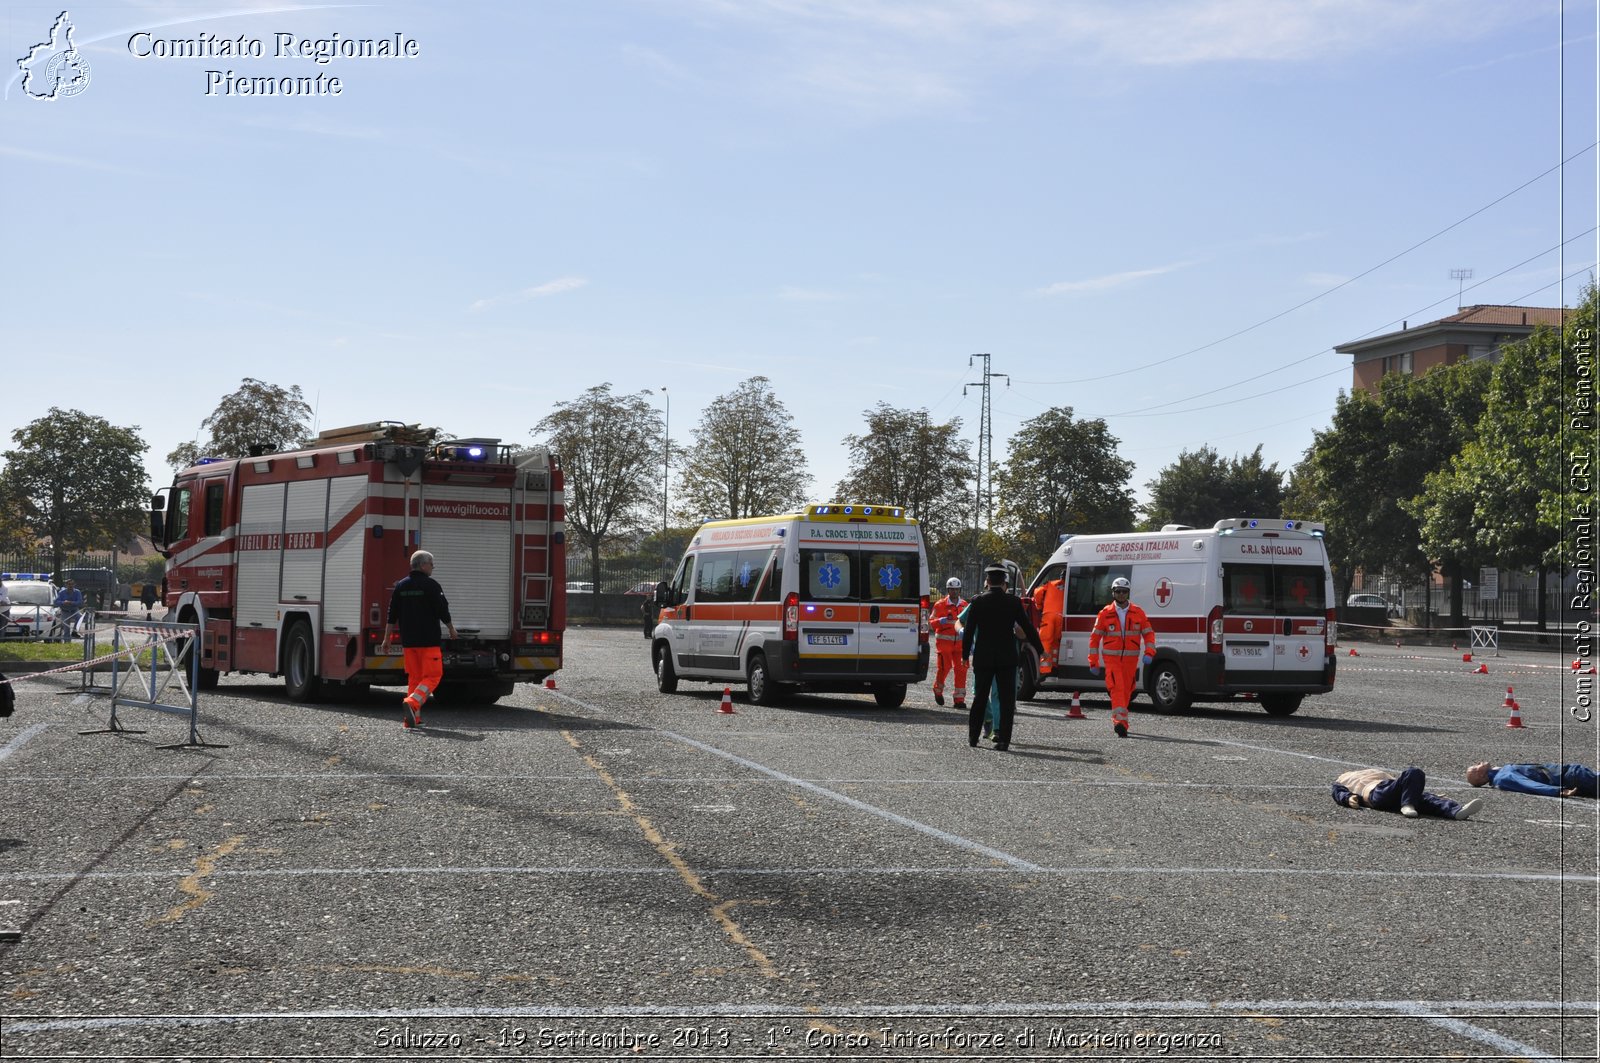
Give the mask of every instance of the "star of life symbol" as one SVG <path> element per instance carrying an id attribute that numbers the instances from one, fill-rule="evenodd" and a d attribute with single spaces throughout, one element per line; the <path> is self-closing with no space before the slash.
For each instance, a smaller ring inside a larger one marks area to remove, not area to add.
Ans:
<path id="1" fill-rule="evenodd" d="M 52 26 L 49 39 L 31 47 L 26 55 L 16 61 L 22 73 L 21 88 L 26 95 L 37 100 L 51 101 L 80 94 L 89 86 L 90 68 L 88 61 L 73 43 L 73 26 L 68 12 L 63 10 Z"/>
<path id="2" fill-rule="evenodd" d="M 886 591 L 891 591 L 897 588 L 901 582 L 901 572 L 894 564 L 884 566 L 879 572 L 879 581 Z"/>
<path id="3" fill-rule="evenodd" d="M 1171 600 L 1173 595 L 1172 586 L 1170 579 L 1163 577 L 1157 583 L 1155 589 L 1155 596 L 1159 606 L 1164 607 L 1168 605 Z"/>
<path id="4" fill-rule="evenodd" d="M 823 565 L 818 572 L 818 579 L 822 586 L 828 589 L 836 588 L 842 580 L 841 570 L 835 564 L 829 563 Z"/>

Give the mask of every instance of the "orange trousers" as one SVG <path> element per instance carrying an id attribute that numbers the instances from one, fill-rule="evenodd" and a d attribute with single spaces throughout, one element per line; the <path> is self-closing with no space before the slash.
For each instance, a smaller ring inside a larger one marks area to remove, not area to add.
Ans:
<path id="1" fill-rule="evenodd" d="M 937 649 L 937 668 L 933 691 L 939 694 L 943 693 L 947 676 L 954 671 L 954 696 L 957 701 L 964 702 L 966 697 L 968 665 L 961 657 L 961 642 L 957 640 L 940 640 L 936 643 Z"/>
<path id="2" fill-rule="evenodd" d="M 1103 657 L 1106 684 L 1112 707 L 1112 722 L 1128 726 L 1129 708 L 1134 691 L 1140 659 L 1136 657 Z"/>
<path id="3" fill-rule="evenodd" d="M 405 702 L 409 711 L 417 714 L 436 690 L 442 677 L 442 653 L 440 647 L 408 648 L 403 651 L 408 683 L 408 691 Z"/>

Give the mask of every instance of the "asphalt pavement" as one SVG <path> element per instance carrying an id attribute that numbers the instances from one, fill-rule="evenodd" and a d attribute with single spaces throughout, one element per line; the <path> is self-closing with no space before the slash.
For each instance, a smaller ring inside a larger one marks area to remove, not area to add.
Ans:
<path id="1" fill-rule="evenodd" d="M 867 696 L 804 696 L 785 706 L 718 711 L 721 687 L 685 683 L 677 695 L 657 694 L 638 631 L 571 631 L 557 691 L 525 687 L 496 707 L 431 707 L 422 732 L 403 730 L 398 691 L 375 691 L 351 704 L 292 705 L 267 677 L 228 677 L 202 700 L 201 735 L 226 748 L 158 749 L 188 736 L 186 719 L 128 707 L 120 719 L 147 734 L 79 734 L 104 725 L 108 704 L 69 676 L 18 680 L 18 712 L 0 724 L 0 925 L 18 936 L 0 947 L 0 1058 L 749 1058 L 1596 1058 L 1597 805 L 1470 790 L 1462 776 L 1471 761 L 1598 761 L 1597 726 L 1569 713 L 1578 682 L 1555 651 L 1489 656 L 1487 676 L 1446 649 L 1341 648 L 1337 689 L 1278 719 L 1243 701 L 1164 716 L 1136 704 L 1131 738 L 1114 736 L 1103 694 L 1083 698 L 1088 721 L 1066 720 L 1067 697 L 1053 694 L 1021 710 L 1010 752 L 967 748 L 964 717 L 915 686 L 902 709 L 880 710 Z M 1471 822 L 1417 819 L 1335 806 L 1329 784 L 1348 766 L 1415 766 L 1448 798 L 1487 797 Z M 1506 727 L 1508 684 L 1526 727 Z"/>

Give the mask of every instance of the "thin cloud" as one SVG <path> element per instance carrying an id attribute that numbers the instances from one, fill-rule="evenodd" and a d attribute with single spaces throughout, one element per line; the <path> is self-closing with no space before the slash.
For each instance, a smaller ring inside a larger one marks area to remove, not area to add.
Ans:
<path id="1" fill-rule="evenodd" d="M 4 155 L 57 166 L 64 166 L 117 173 L 128 175 L 150 176 L 143 171 L 89 159 L 0 145 L 0 155 Z"/>
<path id="2" fill-rule="evenodd" d="M 778 298 L 786 301 L 809 302 L 819 302 L 838 301 L 845 298 L 844 294 L 817 289 L 810 289 L 793 286 L 785 286 L 779 289 Z"/>
<path id="3" fill-rule="evenodd" d="M 1037 290 L 1037 294 L 1054 295 L 1104 291 L 1137 282 L 1150 277 L 1166 274 L 1193 265 L 1192 260 L 1152 268 L 1114 273 L 1081 280 L 1058 282 Z"/>
<path id="4" fill-rule="evenodd" d="M 588 282 L 586 278 L 568 276 L 560 278 L 510 294 L 480 299 L 473 302 L 467 308 L 469 312 L 476 313 L 496 306 L 511 305 L 565 293 L 584 287 Z"/>

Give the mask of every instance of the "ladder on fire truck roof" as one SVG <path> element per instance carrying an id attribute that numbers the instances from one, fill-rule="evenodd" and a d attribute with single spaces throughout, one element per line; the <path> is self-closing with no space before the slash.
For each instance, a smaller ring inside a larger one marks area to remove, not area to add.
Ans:
<path id="1" fill-rule="evenodd" d="M 407 424 L 396 421 L 379 421 L 323 430 L 318 435 L 316 441 L 318 445 L 334 445 L 368 442 L 423 446 L 432 441 L 432 432 L 419 424 Z"/>

